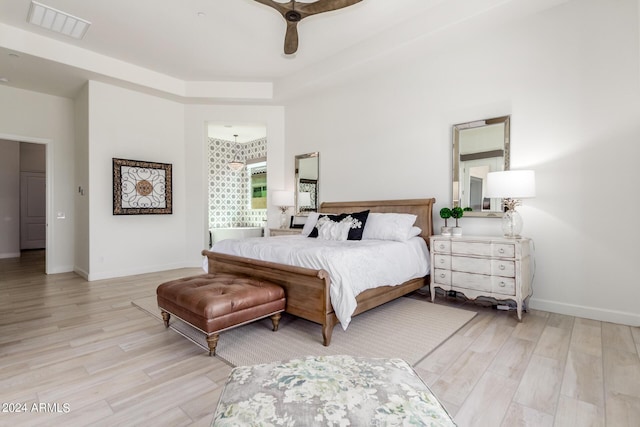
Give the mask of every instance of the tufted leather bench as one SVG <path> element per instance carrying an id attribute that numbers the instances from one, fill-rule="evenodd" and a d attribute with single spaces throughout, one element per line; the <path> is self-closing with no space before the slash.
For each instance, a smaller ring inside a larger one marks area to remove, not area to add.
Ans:
<path id="1" fill-rule="evenodd" d="M 273 324 L 273 331 L 277 331 L 282 311 L 285 307 L 285 291 L 279 286 L 270 282 L 239 275 L 219 273 L 220 274 L 206 274 L 173 280 L 159 285 L 157 289 L 157 300 L 166 328 L 171 314 L 206 334 L 210 355 L 215 355 L 216 348 L 220 332 L 269 316 Z"/>

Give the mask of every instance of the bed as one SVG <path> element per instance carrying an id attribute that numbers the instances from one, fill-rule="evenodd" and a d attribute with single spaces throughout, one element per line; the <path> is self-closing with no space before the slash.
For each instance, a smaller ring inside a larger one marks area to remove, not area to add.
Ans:
<path id="1" fill-rule="evenodd" d="M 282 286 L 285 290 L 287 300 L 285 312 L 322 325 L 323 345 L 329 346 L 333 329 L 339 322 L 330 300 L 330 290 L 331 280 L 326 270 L 300 267 L 204 250 L 202 254 L 207 256 L 208 272 L 240 274 L 252 276 L 273 282 Z M 429 236 L 433 234 L 433 225 L 432 212 L 435 198 L 421 199 L 351 202 L 326 202 L 321 204 L 319 212 L 336 214 L 356 212 L 367 210 L 380 213 L 404 213 L 416 215 L 415 225 L 421 229 L 420 237 L 428 244 Z M 426 275 L 392 286 L 383 286 L 365 290 L 356 296 L 357 305 L 354 311 L 353 316 L 419 289 L 428 284 Z"/>

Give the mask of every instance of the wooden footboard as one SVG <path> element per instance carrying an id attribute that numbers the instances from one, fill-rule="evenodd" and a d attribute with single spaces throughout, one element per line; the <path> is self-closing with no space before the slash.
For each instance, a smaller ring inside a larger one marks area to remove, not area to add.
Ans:
<path id="1" fill-rule="evenodd" d="M 339 322 L 331 306 L 329 293 L 330 285 L 329 274 L 324 270 L 316 270 L 300 267 L 286 265 L 236 256 L 212 252 L 205 250 L 201 253 L 208 257 L 208 272 L 242 274 L 270 281 L 285 288 L 286 300 L 285 312 L 322 325 L 323 343 L 326 347 L 330 344 L 332 329 Z"/>
<path id="2" fill-rule="evenodd" d="M 316 270 L 212 252 L 205 250 L 201 253 L 207 257 L 209 272 L 244 274 L 276 283 L 285 289 L 286 299 L 285 312 L 322 325 L 323 345 L 329 346 L 334 326 L 339 323 L 330 301 L 330 280 L 328 272 L 324 270 Z M 415 225 L 422 229 L 421 236 L 428 242 L 433 230 L 432 209 L 435 199 L 423 199 L 323 203 L 319 211 L 332 213 L 353 212 L 367 209 L 373 212 L 408 213 L 417 215 Z M 361 293 L 356 297 L 357 305 L 354 316 L 428 285 L 425 276 L 394 286 L 387 286 L 370 289 Z"/>
<path id="3" fill-rule="evenodd" d="M 240 274 L 267 280 L 281 286 L 285 289 L 286 301 L 285 312 L 322 325 L 323 344 L 327 347 L 330 343 L 333 329 L 339 322 L 331 305 L 329 292 L 330 286 L 329 274 L 324 270 L 316 270 L 212 252 L 205 250 L 201 252 L 208 258 L 208 272 Z M 356 297 L 357 305 L 354 316 L 375 307 L 414 291 L 428 284 L 424 278 L 418 278 L 397 286 L 387 286 L 366 290 Z"/>

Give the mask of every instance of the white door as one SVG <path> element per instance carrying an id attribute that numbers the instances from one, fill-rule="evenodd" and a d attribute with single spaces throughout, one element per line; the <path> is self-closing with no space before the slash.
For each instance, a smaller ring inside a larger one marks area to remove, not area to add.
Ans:
<path id="1" fill-rule="evenodd" d="M 20 228 L 21 249 L 40 249 L 46 247 L 46 177 L 44 172 L 21 172 L 21 180 L 20 184 L 21 196 L 21 230 Z"/>

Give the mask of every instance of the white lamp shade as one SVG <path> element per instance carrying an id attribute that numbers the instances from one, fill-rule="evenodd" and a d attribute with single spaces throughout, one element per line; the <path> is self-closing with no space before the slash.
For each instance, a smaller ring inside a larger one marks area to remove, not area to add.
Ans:
<path id="1" fill-rule="evenodd" d="M 294 193 L 290 191 L 285 191 L 279 190 L 273 192 L 272 197 L 273 195 L 273 206 L 294 206 Z"/>
<path id="2" fill-rule="evenodd" d="M 517 199 L 532 198 L 536 196 L 535 179 L 535 171 L 531 170 L 512 170 L 508 171 L 491 172 L 487 174 L 486 197 L 493 198 L 504 198 Z"/>
<path id="3" fill-rule="evenodd" d="M 307 192 L 299 192 L 298 195 L 298 207 L 307 207 L 311 206 L 311 193 Z"/>

